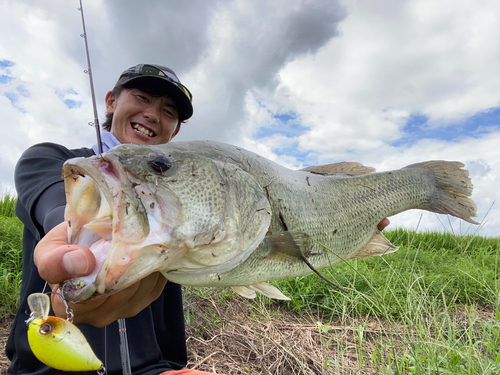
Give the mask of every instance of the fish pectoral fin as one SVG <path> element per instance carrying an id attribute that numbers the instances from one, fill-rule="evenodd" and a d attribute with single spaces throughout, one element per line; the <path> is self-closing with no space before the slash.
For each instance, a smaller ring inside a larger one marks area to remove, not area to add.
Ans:
<path id="1" fill-rule="evenodd" d="M 375 172 L 375 169 L 371 167 L 367 167 L 359 163 L 355 162 L 341 162 L 337 163 L 329 164 L 317 166 L 311 166 L 300 170 L 304 171 L 308 171 L 317 174 L 327 175 L 330 174 L 341 173 L 346 174 L 352 176 L 356 176 L 363 175 Z"/>
<path id="2" fill-rule="evenodd" d="M 231 287 L 236 293 L 244 297 L 252 299 L 256 297 L 256 292 L 261 294 L 270 298 L 282 300 L 292 300 L 286 296 L 277 288 L 272 285 L 265 282 L 261 282 L 247 286 L 235 286 Z"/>
<path id="3" fill-rule="evenodd" d="M 379 256 L 395 252 L 400 248 L 395 246 L 378 230 L 373 237 L 360 249 L 357 252 L 352 258 L 363 258 L 371 256 L 379 255 Z"/>
<path id="4" fill-rule="evenodd" d="M 313 255 L 310 251 L 313 245 L 313 241 L 309 235 L 303 232 L 291 231 L 284 231 L 267 236 L 264 240 L 267 245 L 268 251 L 262 255 L 263 258 L 277 260 L 287 261 L 299 259 Z"/>
<path id="5" fill-rule="evenodd" d="M 292 260 L 292 262 L 300 261 L 305 263 L 310 269 L 325 281 L 342 291 L 348 294 L 348 291 L 330 280 L 321 273 L 309 262 L 308 258 L 314 255 L 322 255 L 322 252 L 311 252 L 313 241 L 311 237 L 304 232 L 288 231 L 286 232 L 282 232 L 266 237 L 267 243 L 270 248 L 267 254 L 262 255 L 264 259 L 272 259 L 275 261 L 279 260 L 289 262 Z M 272 298 L 281 299 L 277 297 L 270 297 Z"/>

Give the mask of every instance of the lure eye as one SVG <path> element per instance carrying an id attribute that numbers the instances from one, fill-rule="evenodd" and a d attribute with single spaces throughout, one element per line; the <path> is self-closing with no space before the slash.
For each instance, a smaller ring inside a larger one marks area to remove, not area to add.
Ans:
<path id="1" fill-rule="evenodd" d="M 52 324 L 48 323 L 45 323 L 41 324 L 39 329 L 39 333 L 44 336 L 49 334 L 52 332 L 54 328 Z"/>
<path id="2" fill-rule="evenodd" d="M 170 157 L 163 154 L 159 154 L 153 153 L 148 155 L 148 162 L 151 167 L 154 171 L 158 173 L 162 173 L 166 171 L 171 168 L 174 162 L 174 160 Z"/>

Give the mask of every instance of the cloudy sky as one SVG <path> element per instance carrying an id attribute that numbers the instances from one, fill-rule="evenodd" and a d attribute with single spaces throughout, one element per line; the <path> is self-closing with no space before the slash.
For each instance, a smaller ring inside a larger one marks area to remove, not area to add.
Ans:
<path id="1" fill-rule="evenodd" d="M 102 123 L 105 111 L 104 97 L 123 70 L 139 63 L 156 63 L 172 67 L 193 94 L 195 113 L 176 140 L 211 139 L 242 146 L 291 168 L 342 161 L 357 161 L 381 171 L 399 168 L 420 161 L 438 159 L 462 161 L 470 172 L 475 188 L 473 197 L 478 207 L 479 227 L 438 215 L 417 211 L 393 216 L 391 227 L 471 233 L 500 237 L 500 42 L 500 1 L 440 0 L 272 0 L 152 0 L 143 2 L 126 0 L 84 0 L 84 8 L 98 108 Z M 16 161 L 24 150 L 35 143 L 50 141 L 73 147 L 90 146 L 95 143 L 94 129 L 87 125 L 93 118 L 88 76 L 83 71 L 87 69 L 78 0 L 0 0 L 0 111 L 3 123 L 0 141 L 0 192 L 14 192 L 13 172 Z"/>

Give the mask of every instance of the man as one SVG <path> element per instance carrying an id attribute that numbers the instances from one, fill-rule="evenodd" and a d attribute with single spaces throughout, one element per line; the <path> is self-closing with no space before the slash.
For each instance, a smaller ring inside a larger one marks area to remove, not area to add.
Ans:
<path id="1" fill-rule="evenodd" d="M 26 299 L 30 294 L 48 291 L 48 287 L 57 292 L 59 283 L 70 278 L 86 275 L 92 271 L 96 262 L 89 248 L 67 243 L 67 225 L 64 221 L 65 195 L 61 171 L 63 163 L 70 158 L 91 156 L 98 153 L 97 147 L 70 150 L 60 145 L 44 143 L 32 147 L 23 154 L 16 168 L 15 178 L 18 195 L 17 215 L 25 225 L 23 243 L 23 276 L 19 308 L 6 348 L 11 364 L 8 374 L 51 374 L 55 371 L 45 366 L 35 358 L 28 345 L 25 321 L 30 317 Z M 169 370 L 168 374 L 209 374 L 191 370 L 173 371 L 183 368 L 187 361 L 181 291 L 178 285 L 169 282 L 159 273 L 154 273 L 118 293 L 83 304 L 71 305 L 75 315 L 74 321 L 82 331 L 95 353 L 105 364 L 108 374 L 122 373 L 117 320 L 126 317 L 127 333 L 131 364 L 134 374 L 159 374 Z M 123 72 L 113 90 L 106 95 L 107 120 L 103 125 L 103 147 L 106 151 L 122 143 L 149 145 L 167 143 L 179 132 L 181 123 L 191 117 L 193 112 L 190 92 L 179 80 L 173 71 L 163 66 L 140 64 Z M 65 307 L 58 295 L 52 294 L 52 308 L 57 316 L 66 317 Z M 385 218 L 379 225 L 380 230 L 389 223 Z"/>
<path id="2" fill-rule="evenodd" d="M 12 361 L 8 374 L 53 374 L 54 370 L 40 363 L 31 352 L 27 339 L 27 326 L 25 322 L 29 316 L 27 298 L 30 294 L 49 290 L 46 281 L 56 292 L 60 282 L 72 277 L 86 275 L 93 269 L 95 260 L 90 250 L 84 247 L 67 243 L 66 224 L 64 220 L 65 196 L 61 171 L 63 163 L 70 158 L 91 156 L 98 153 L 97 147 L 70 150 L 60 145 L 45 143 L 31 147 L 23 154 L 16 167 L 15 178 L 18 196 L 17 215 L 25 225 L 23 243 L 23 277 L 19 307 L 6 348 L 8 358 Z M 119 342 L 117 318 L 131 318 L 126 321 L 131 364 L 134 374 L 157 374 L 183 368 L 187 361 L 181 291 L 179 285 L 168 283 L 160 273 L 154 273 L 128 288 L 109 297 L 83 304 L 72 305 L 75 316 L 74 321 L 82 331 L 96 354 L 105 364 L 108 374 L 122 374 Z M 123 72 L 113 90 L 106 95 L 107 120 L 104 125 L 103 142 L 104 152 L 121 143 L 132 143 L 146 145 L 167 143 L 178 133 L 182 122 L 191 117 L 193 112 L 190 92 L 179 80 L 173 71 L 163 66 L 140 64 Z M 52 306 L 57 316 L 66 317 L 66 312 L 60 298 L 52 294 Z M 193 370 L 181 370 L 178 374 L 203 374 Z"/>

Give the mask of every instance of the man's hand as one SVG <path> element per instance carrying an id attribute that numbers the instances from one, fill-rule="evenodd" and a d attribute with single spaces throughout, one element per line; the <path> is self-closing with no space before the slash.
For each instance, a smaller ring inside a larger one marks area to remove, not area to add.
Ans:
<path id="1" fill-rule="evenodd" d="M 377 228 L 381 231 L 387 227 L 390 223 L 389 219 L 385 218 L 378 224 Z"/>
<path id="2" fill-rule="evenodd" d="M 105 296 L 89 302 L 69 305 L 74 310 L 74 323 L 88 323 L 96 327 L 103 327 L 121 318 L 128 318 L 136 315 L 160 296 L 167 281 L 160 273 L 156 272 L 144 278 L 131 286 L 112 295 Z M 67 244 L 67 223 L 64 222 L 52 229 L 37 245 L 34 252 L 34 262 L 38 269 L 40 276 L 50 284 L 53 291 L 59 292 L 59 283 L 73 277 L 84 276 L 92 272 L 95 266 L 95 257 L 89 249 L 79 245 Z M 66 312 L 64 304 L 59 296 L 52 294 L 52 306 L 57 316 L 66 318 Z"/>

